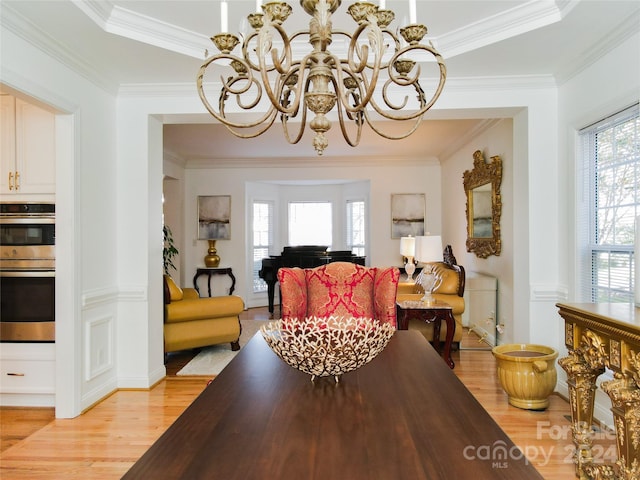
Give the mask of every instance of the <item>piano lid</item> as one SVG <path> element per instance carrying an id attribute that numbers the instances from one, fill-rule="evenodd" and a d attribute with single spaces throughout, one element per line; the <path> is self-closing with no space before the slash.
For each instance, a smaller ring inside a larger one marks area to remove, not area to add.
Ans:
<path id="1" fill-rule="evenodd" d="M 289 255 L 312 254 L 324 254 L 328 250 L 329 246 L 307 245 L 302 245 L 298 246 L 285 246 L 282 251 L 281 255 Z"/>

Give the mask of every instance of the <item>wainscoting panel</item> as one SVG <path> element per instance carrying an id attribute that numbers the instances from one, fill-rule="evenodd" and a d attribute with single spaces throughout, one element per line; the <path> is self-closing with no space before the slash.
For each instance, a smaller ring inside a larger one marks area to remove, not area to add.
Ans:
<path id="1" fill-rule="evenodd" d="M 114 367 L 113 356 L 114 347 L 113 343 L 114 335 L 114 318 L 108 314 L 88 320 L 86 323 L 85 335 L 85 381 L 89 381 L 106 372 L 110 369 Z"/>

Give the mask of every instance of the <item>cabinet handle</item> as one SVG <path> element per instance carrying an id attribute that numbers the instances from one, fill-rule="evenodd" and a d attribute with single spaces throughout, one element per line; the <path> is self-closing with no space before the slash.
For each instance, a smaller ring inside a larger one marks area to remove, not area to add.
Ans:
<path id="1" fill-rule="evenodd" d="M 8 175 L 8 180 L 9 190 L 13 190 L 13 172 L 9 172 Z"/>
<path id="2" fill-rule="evenodd" d="M 7 373 L 8 376 L 12 376 L 23 377 L 26 375 L 23 373 L 12 373 L 11 372 Z"/>
<path id="3" fill-rule="evenodd" d="M 17 191 L 19 189 L 20 185 L 19 180 L 20 176 L 18 171 L 16 171 L 15 174 L 15 190 Z"/>

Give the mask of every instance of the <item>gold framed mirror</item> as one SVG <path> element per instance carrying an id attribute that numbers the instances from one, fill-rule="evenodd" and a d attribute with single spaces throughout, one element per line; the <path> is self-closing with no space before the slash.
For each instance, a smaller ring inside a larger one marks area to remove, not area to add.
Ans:
<path id="1" fill-rule="evenodd" d="M 491 255 L 500 255 L 501 250 L 500 227 L 501 206 L 502 208 L 500 189 L 502 174 L 502 162 L 499 156 L 490 157 L 490 162 L 486 162 L 483 153 L 479 150 L 473 153 L 474 163 L 474 170 L 466 170 L 463 175 L 463 180 L 466 198 L 467 239 L 466 246 L 468 252 L 473 252 L 480 258 L 486 258 Z"/>

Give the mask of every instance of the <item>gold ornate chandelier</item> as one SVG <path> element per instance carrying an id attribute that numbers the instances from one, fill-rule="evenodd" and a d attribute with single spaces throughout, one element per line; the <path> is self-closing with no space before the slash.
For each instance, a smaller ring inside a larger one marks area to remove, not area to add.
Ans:
<path id="1" fill-rule="evenodd" d="M 335 109 L 343 137 L 350 146 L 358 146 L 365 122 L 377 134 L 388 139 L 406 138 L 417 129 L 425 112 L 433 105 L 440 95 L 446 79 L 446 68 L 443 60 L 432 44 L 420 44 L 428 29 L 411 18 L 411 24 L 399 29 L 399 36 L 388 28 L 395 16 L 393 12 L 367 2 L 358 2 L 351 4 L 347 11 L 358 25 L 353 33 L 332 29 L 332 15 L 340 5 L 341 0 L 300 0 L 300 4 L 311 18 L 308 29 L 288 35 L 282 25 L 293 10 L 286 2 L 272 2 L 262 5 L 263 13 L 251 13 L 247 18 L 254 31 L 243 37 L 242 58 L 231 53 L 241 41 L 236 35 L 222 32 L 211 38 L 220 53 L 207 58 L 198 72 L 197 87 L 200 98 L 209 113 L 239 138 L 253 138 L 268 130 L 279 115 L 287 142 L 294 144 L 299 142 L 305 130 L 308 110 L 315 115 L 308 124 L 315 133 L 312 145 L 320 156 L 329 144 L 325 134 L 332 126 L 327 114 Z M 428 97 L 420 83 L 421 69 L 415 60 L 408 58 L 409 54 L 422 55 L 426 52 L 434 57 L 439 73 L 438 83 L 434 84 L 432 97 Z M 237 122 L 228 107 L 228 100 L 233 97 L 241 110 L 253 110 L 261 105 L 265 93 L 270 104 L 251 121 Z M 211 103 L 206 97 L 204 75 L 208 68 L 229 72 L 220 74 L 221 88 Z M 400 134 L 383 132 L 375 117 L 406 122 L 409 127 Z M 306 38 L 313 48 L 300 59 L 293 59 L 292 42 Z M 348 43 L 346 56 L 341 58 L 329 50 L 334 36 Z M 299 118 L 299 124 L 289 120 Z M 414 2 L 412 16 L 416 16 Z"/>

